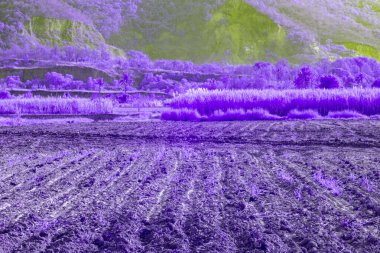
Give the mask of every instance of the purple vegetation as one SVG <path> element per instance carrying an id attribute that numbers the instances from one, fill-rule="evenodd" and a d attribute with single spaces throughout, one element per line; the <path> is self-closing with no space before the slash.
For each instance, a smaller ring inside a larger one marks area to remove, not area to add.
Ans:
<path id="1" fill-rule="evenodd" d="M 207 117 L 208 122 L 209 121 L 237 121 L 258 120 L 278 120 L 282 118 L 280 117 L 275 115 L 271 115 L 268 111 L 261 109 L 254 109 L 245 111 L 244 109 L 229 109 L 225 112 L 219 109 L 212 114 Z"/>
<path id="2" fill-rule="evenodd" d="M 69 74 L 64 75 L 54 72 L 50 72 L 46 74 L 45 79 L 45 80 L 41 82 L 47 89 L 79 89 L 79 88 L 84 86 L 84 83 L 81 81 L 76 81 L 72 75 L 67 75 Z"/>
<path id="3" fill-rule="evenodd" d="M 346 119 L 355 118 L 360 119 L 367 118 L 367 116 L 362 114 L 355 111 L 348 110 L 344 110 L 344 111 L 333 112 L 329 112 L 327 116 L 329 118 L 342 119 Z"/>
<path id="4" fill-rule="evenodd" d="M 231 65 L 215 63 L 200 64 L 198 65 L 188 61 L 170 60 L 152 60 L 142 52 L 136 51 L 130 51 L 128 59 L 88 60 L 79 65 L 81 57 L 68 61 L 80 66 L 89 66 L 104 70 L 115 75 L 115 81 L 104 85 L 104 89 L 135 89 L 157 91 L 163 91 L 169 93 L 183 93 L 190 89 L 198 88 L 215 89 L 290 89 L 295 88 L 302 89 L 318 87 L 327 89 L 340 87 L 349 88 L 356 87 L 371 88 L 375 80 L 380 79 L 380 65 L 376 60 L 362 57 L 340 59 L 334 62 L 323 61 L 307 66 L 292 65 L 285 60 L 280 61 L 275 64 L 266 62 L 260 62 L 250 65 Z M 11 76 L 1 81 L 7 88 L 44 87 L 48 89 L 66 89 L 72 86 L 77 89 L 92 90 L 100 88 L 95 83 L 96 77 L 88 77 L 88 82 L 77 80 L 73 76 L 54 73 L 51 84 L 45 80 L 37 80 L 37 85 L 35 84 L 36 80 L 30 80 L 24 83 L 16 76 Z M 50 61 L 53 57 L 49 53 L 45 58 Z M 13 63 L 26 64 L 32 60 Z M 38 54 L 42 55 L 45 50 L 38 50 Z"/>
<path id="5" fill-rule="evenodd" d="M 337 77 L 333 75 L 325 75 L 327 76 L 322 76 L 320 79 L 320 83 L 319 88 L 326 89 L 335 89 L 340 87 L 340 83 Z"/>
<path id="6" fill-rule="evenodd" d="M 230 109 L 237 110 L 242 109 L 247 110 L 251 110 L 255 108 L 267 110 L 270 114 L 285 117 L 293 110 L 303 111 L 308 110 L 313 110 L 322 116 L 326 116 L 329 112 L 333 112 L 349 110 L 369 116 L 379 114 L 380 112 L 380 91 L 376 89 L 337 89 L 315 90 L 311 89 L 299 90 L 218 90 L 213 91 L 202 89 L 192 90 L 184 94 L 171 99 L 167 104 L 174 109 L 191 109 L 196 110 L 202 115 L 208 116 L 219 110 L 225 112 Z M 296 117 L 296 113 L 294 112 L 290 115 Z"/>
<path id="7" fill-rule="evenodd" d="M 295 110 L 291 110 L 287 115 L 287 118 L 290 119 L 308 120 L 309 119 L 317 119 L 321 117 L 317 111 L 313 110 L 306 110 L 300 111 L 296 109 Z"/>
<path id="8" fill-rule="evenodd" d="M 167 102 L 172 110 L 161 113 L 161 119 L 177 121 L 232 121 L 336 118 L 334 119 L 378 117 L 380 113 L 380 90 L 370 88 L 380 88 L 380 64 L 375 60 L 363 57 L 342 59 L 332 62 L 324 60 L 308 66 L 297 66 L 283 60 L 276 63 L 260 62 L 239 66 L 217 63 L 196 64 L 178 60 L 151 60 L 144 52 L 130 51 L 127 59 L 114 57 L 103 44 L 97 49 L 63 45 L 44 45 L 17 47 L 20 36 L 26 33 L 25 22 L 35 15 L 79 21 L 96 27 L 107 39 L 136 14 L 140 0 L 48 0 L 61 10 L 53 13 L 39 0 L 3 0 L 1 7 L 9 3 L 14 14 L 0 7 L 0 20 L 7 18 L 7 23 L 0 23 L 0 57 L 13 63 L 12 74 L 0 80 L 0 114 L 14 114 L 7 118 L 0 117 L 0 125 L 27 125 L 19 128 L 0 128 L 0 252 L 294 252 L 377 252 L 380 241 L 376 225 L 380 214 L 377 186 L 379 177 L 349 175 L 352 182 L 345 182 L 346 195 L 339 179 L 325 175 L 348 175 L 349 168 L 335 165 L 347 164 L 358 167 L 357 173 L 367 169 L 375 173 L 378 166 L 378 121 L 366 122 L 270 122 L 255 123 L 237 122 L 189 123 L 185 122 L 97 123 L 85 118 L 38 120 L 25 120 L 20 114 L 112 114 L 115 107 L 162 107 L 161 100 L 146 96 L 133 98 L 126 91 L 135 89 L 171 93 L 175 98 Z M 76 67 L 89 66 L 109 71 L 112 82 L 95 74 L 78 81 L 74 75 L 49 72 L 42 79 L 25 80 L 22 73 L 17 76 L 17 67 L 34 63 L 65 64 Z M 7 89 L 64 90 L 64 96 L 57 98 L 33 97 L 31 90 L 19 97 L 12 96 Z M 85 90 L 96 91 L 91 99 L 78 98 L 67 90 Z M 120 95 L 109 93 L 107 99 L 100 99 L 102 90 L 125 91 Z M 352 157 L 353 163 L 345 163 L 342 157 Z M 52 126 L 28 126 L 51 122 Z M 337 143 L 337 137 L 343 137 L 346 141 Z M 324 169 L 315 172 L 313 164 Z M 84 125 L 60 126 L 80 122 Z M 36 10 L 29 14 L 25 9 Z M 171 1 L 161 1 L 169 6 Z"/>
<path id="9" fill-rule="evenodd" d="M 308 66 L 309 67 L 304 67 L 299 71 L 298 75 L 294 81 L 294 84 L 296 88 L 301 89 L 312 88 L 313 84 L 314 74 L 312 68 Z"/>
<path id="10" fill-rule="evenodd" d="M 1 91 L 0 89 L 0 99 L 10 99 L 11 98 L 11 94 L 7 91 Z"/>
<path id="11" fill-rule="evenodd" d="M 161 114 L 161 118 L 162 120 L 181 121 L 200 121 L 201 117 L 197 111 L 188 109 L 184 109 L 180 110 L 166 111 Z"/>
<path id="12" fill-rule="evenodd" d="M 380 88 L 380 78 L 378 79 L 377 79 L 373 82 L 372 87 L 375 88 Z"/>
<path id="13" fill-rule="evenodd" d="M 13 98 L 15 99 L 0 100 L 0 114 L 108 114 L 113 112 L 113 104 L 111 100 L 103 99 L 92 100 L 81 98 Z"/>
<path id="14" fill-rule="evenodd" d="M 230 109 L 225 112 L 221 110 L 216 111 L 210 115 L 200 115 L 198 111 L 184 108 L 185 109 L 166 111 L 161 114 L 161 120 L 184 121 L 243 121 L 266 120 L 278 120 L 282 118 L 276 115 L 272 115 L 266 111 L 261 109 L 257 109 L 249 110 L 245 111 L 244 109 Z"/>

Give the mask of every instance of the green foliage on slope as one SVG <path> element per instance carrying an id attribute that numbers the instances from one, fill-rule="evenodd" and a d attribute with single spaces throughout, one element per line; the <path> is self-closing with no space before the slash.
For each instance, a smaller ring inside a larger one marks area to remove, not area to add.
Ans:
<path id="1" fill-rule="evenodd" d="M 351 42 L 345 42 L 343 43 L 342 43 L 346 48 L 352 50 L 356 52 L 358 56 L 365 56 L 377 59 L 379 62 L 380 60 L 380 52 L 379 48 L 375 48 L 375 47 L 364 44 L 357 43 Z"/>
<path id="2" fill-rule="evenodd" d="M 100 45 L 105 44 L 105 41 L 101 34 L 94 28 L 79 22 L 67 20 L 62 20 L 50 18 L 43 17 L 39 16 L 40 17 L 32 17 L 29 21 L 25 23 L 25 27 L 28 34 L 36 39 L 43 44 L 62 46 L 65 45 L 73 45 L 81 47 L 89 47 L 96 48 Z"/>
<path id="3" fill-rule="evenodd" d="M 275 61 L 284 57 L 291 58 L 303 49 L 288 39 L 286 30 L 242 0 L 226 0 L 224 4 L 212 9 L 208 13 L 203 4 L 192 4 L 182 1 L 172 1 L 172 6 L 163 0 L 160 1 L 149 2 L 149 5 L 143 6 L 144 12 L 141 18 L 132 22 L 118 34 L 113 36 L 110 41 L 120 47 L 145 51 L 153 58 L 159 58 L 192 60 L 196 62 L 215 61 L 227 61 L 231 63 L 246 63 L 260 60 Z M 164 10 L 170 18 L 167 22 L 161 14 Z M 178 14 L 178 10 L 184 10 Z"/>

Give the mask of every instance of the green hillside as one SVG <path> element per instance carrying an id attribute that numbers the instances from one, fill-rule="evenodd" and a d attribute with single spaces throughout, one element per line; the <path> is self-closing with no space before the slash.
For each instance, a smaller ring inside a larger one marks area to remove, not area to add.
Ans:
<path id="1" fill-rule="evenodd" d="M 153 58 L 180 59 L 198 62 L 213 61 L 227 61 L 231 63 L 245 63 L 259 60 L 274 61 L 284 57 L 292 59 L 295 54 L 306 50 L 288 39 L 286 29 L 273 21 L 242 0 L 227 0 L 226 2 L 210 11 L 208 19 L 206 8 L 202 5 L 191 6 L 183 1 L 173 1 L 176 7 L 168 10 L 168 15 L 172 16 L 168 25 L 157 25 L 154 30 L 151 25 L 159 23 L 162 16 L 153 16 L 150 11 L 141 18 L 132 22 L 119 33 L 111 37 L 110 42 L 122 48 L 142 50 L 146 52 Z M 152 5 L 144 7 L 154 10 L 161 8 L 162 1 L 157 1 Z M 178 15 L 177 10 L 192 10 L 182 12 Z"/>

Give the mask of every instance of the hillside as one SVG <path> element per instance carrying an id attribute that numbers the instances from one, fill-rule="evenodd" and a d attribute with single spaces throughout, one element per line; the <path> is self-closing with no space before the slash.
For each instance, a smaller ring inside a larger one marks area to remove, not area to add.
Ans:
<path id="1" fill-rule="evenodd" d="M 286 58 L 293 63 L 312 62 L 322 58 L 332 59 L 349 56 L 367 56 L 380 59 L 380 15 L 380 4 L 375 0 L 348 1 L 309 0 L 305 1 L 289 0 L 202 0 L 195 1 L 169 0 L 102 0 L 90 1 L 68 0 L 38 1 L 4 0 L 0 5 L 0 47 L 4 49 L 16 46 L 20 47 L 41 45 L 62 47 L 67 46 L 106 50 L 117 56 L 123 55 L 122 51 L 135 50 L 145 51 L 154 60 L 159 58 L 190 60 L 198 63 L 216 61 L 238 64 L 259 61 L 276 61 L 282 58 Z"/>

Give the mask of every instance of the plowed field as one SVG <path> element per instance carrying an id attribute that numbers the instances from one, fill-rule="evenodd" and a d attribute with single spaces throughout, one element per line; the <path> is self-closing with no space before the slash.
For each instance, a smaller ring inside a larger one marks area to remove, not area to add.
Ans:
<path id="1" fill-rule="evenodd" d="M 219 122 L 206 123 L 172 122 L 92 123 L 72 125 L 38 125 L 0 128 L 0 252 L 212 252 L 380 252 L 380 121 L 334 121 Z"/>

